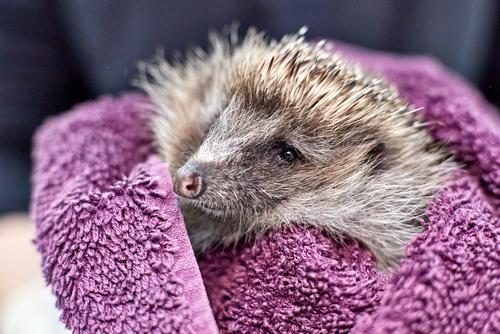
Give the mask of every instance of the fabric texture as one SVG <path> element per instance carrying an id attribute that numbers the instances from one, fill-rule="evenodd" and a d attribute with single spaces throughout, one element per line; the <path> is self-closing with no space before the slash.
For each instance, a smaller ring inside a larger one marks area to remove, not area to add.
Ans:
<path id="1" fill-rule="evenodd" d="M 139 95 L 129 95 L 116 100 L 109 98 L 78 106 L 70 115 L 48 121 L 36 137 L 34 187 L 32 210 L 37 229 L 36 244 L 43 257 L 42 270 L 57 298 L 57 306 L 62 309 L 62 321 L 76 333 L 205 333 L 216 332 L 216 327 L 199 272 L 176 201 L 168 173 L 159 159 L 151 155 L 150 134 L 146 125 L 147 119 L 141 108 L 144 98 Z"/>
<path id="2" fill-rule="evenodd" d="M 462 167 L 449 184 L 441 189 L 426 209 L 425 231 L 408 244 L 401 267 L 390 273 L 377 272 L 371 253 L 355 242 L 339 245 L 316 230 L 296 227 L 270 233 L 256 241 L 230 250 L 215 251 L 196 261 L 190 246 L 167 171 L 153 150 L 147 124 L 146 98 L 134 93 L 115 98 L 108 97 L 78 106 L 71 112 L 47 121 L 35 136 L 32 216 L 37 227 L 35 242 L 42 256 L 44 275 L 57 299 L 57 305 L 63 312 L 62 321 L 76 333 L 252 333 L 500 333 L 500 121 L 497 113 L 480 95 L 460 79 L 430 58 L 396 56 L 359 49 L 337 43 L 335 49 L 367 69 L 378 72 L 398 88 L 401 94 L 418 108 L 435 139 L 446 142 Z"/>

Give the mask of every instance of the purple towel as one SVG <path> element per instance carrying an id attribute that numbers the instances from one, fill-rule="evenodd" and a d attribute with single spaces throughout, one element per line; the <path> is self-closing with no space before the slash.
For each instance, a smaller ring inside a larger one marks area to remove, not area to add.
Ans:
<path id="1" fill-rule="evenodd" d="M 435 139 L 447 141 L 453 153 L 463 166 L 450 185 L 441 189 L 427 209 L 426 230 L 408 245 L 400 268 L 391 274 L 380 273 L 375 269 L 372 256 L 355 242 L 340 246 L 316 230 L 296 228 L 270 233 L 254 243 L 208 254 L 197 263 L 193 255 L 165 167 L 152 151 L 144 97 L 136 93 L 80 105 L 70 112 L 46 122 L 35 137 L 32 215 L 37 227 L 36 243 L 43 259 L 43 272 L 57 299 L 64 323 L 76 333 L 203 333 L 368 333 L 500 333 L 500 120 L 495 110 L 461 80 L 428 58 L 395 56 L 339 45 L 338 49 L 347 57 L 381 74 L 398 87 L 401 94 L 420 109 Z"/>

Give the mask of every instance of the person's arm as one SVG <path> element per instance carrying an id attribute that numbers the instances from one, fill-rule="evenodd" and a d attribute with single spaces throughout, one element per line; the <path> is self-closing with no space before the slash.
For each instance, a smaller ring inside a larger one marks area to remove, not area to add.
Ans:
<path id="1" fill-rule="evenodd" d="M 27 214 L 13 214 L 8 215 L 0 216 L 0 303 L 5 295 L 17 286 L 28 281 L 41 276 L 40 271 L 40 257 L 31 241 L 34 235 L 34 227 Z"/>

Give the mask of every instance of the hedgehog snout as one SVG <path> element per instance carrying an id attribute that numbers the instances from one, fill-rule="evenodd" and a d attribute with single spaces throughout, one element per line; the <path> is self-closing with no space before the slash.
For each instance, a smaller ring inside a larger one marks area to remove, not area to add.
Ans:
<path id="1" fill-rule="evenodd" d="M 206 176 L 201 165 L 194 163 L 189 163 L 180 168 L 177 172 L 174 179 L 174 192 L 178 195 L 185 198 L 191 199 L 195 199 L 203 194 L 206 188 Z"/>

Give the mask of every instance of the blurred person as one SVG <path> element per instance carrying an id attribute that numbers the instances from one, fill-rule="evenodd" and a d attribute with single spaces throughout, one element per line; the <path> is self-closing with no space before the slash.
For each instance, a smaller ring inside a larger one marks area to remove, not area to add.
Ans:
<path id="1" fill-rule="evenodd" d="M 132 89 L 130 82 L 135 75 L 137 60 L 151 58 L 161 46 L 169 59 L 178 50 L 184 50 L 190 45 L 207 45 L 207 31 L 214 29 L 220 30 L 224 25 L 236 21 L 240 22 L 240 31 L 244 31 L 250 26 L 255 26 L 275 37 L 297 31 L 303 24 L 309 27 L 308 38 L 333 38 L 366 47 L 402 53 L 431 54 L 478 86 L 496 104 L 500 104 L 500 7 L 496 0 L 425 0 L 421 1 L 381 0 L 354 3 L 348 0 L 304 2 L 296 0 L 222 1 L 178 1 L 150 0 L 141 2 L 130 0 L 0 0 L 0 213 L 23 212 L 28 211 L 31 138 L 35 130 L 46 117 L 66 110 L 76 103 L 105 94 L 113 94 Z M 26 214 L 0 217 L 0 299 L 21 283 L 39 278 L 38 259 L 30 242 L 33 232 Z"/>

